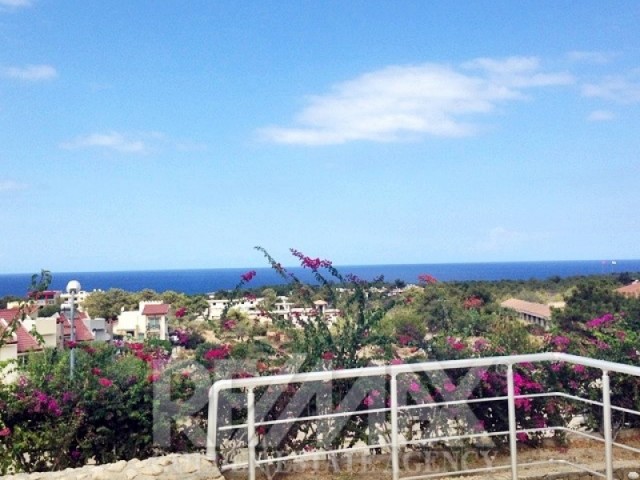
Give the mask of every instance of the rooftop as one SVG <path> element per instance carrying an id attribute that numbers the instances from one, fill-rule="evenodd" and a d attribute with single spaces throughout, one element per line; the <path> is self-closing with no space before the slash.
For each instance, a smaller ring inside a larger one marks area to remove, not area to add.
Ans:
<path id="1" fill-rule="evenodd" d="M 143 309 L 142 314 L 146 316 L 155 315 L 167 315 L 171 306 L 167 304 L 146 304 Z"/>

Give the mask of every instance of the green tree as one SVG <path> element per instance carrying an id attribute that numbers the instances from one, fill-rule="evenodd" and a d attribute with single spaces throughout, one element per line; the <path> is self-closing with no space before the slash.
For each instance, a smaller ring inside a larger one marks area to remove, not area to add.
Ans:
<path id="1" fill-rule="evenodd" d="M 607 313 L 618 313 L 624 310 L 629 301 L 615 291 L 610 282 L 605 283 L 596 279 L 591 279 L 580 282 L 572 292 L 566 299 L 566 304 L 564 309 L 553 309 L 552 318 L 561 329 L 565 331 L 570 331 L 578 329 L 586 322 Z"/>
<path id="2" fill-rule="evenodd" d="M 91 293 L 86 299 L 83 304 L 84 308 L 91 317 L 113 318 L 118 316 L 122 310 L 129 310 L 136 309 L 138 305 L 138 301 L 135 295 L 120 289 L 112 289 L 105 291 L 99 291 Z"/>

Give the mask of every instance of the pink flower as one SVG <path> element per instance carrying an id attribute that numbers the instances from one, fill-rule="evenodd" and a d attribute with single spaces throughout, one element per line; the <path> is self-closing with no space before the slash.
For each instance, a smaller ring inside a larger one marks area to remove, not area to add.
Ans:
<path id="1" fill-rule="evenodd" d="M 8 427 L 6 427 L 0 430 L 0 437 L 7 437 L 11 435 L 11 429 Z"/>
<path id="2" fill-rule="evenodd" d="M 368 407 L 371 407 L 374 403 L 374 399 L 369 394 L 368 397 L 367 395 L 363 401 L 363 404 Z"/>
<path id="3" fill-rule="evenodd" d="M 94 367 L 91 371 L 93 375 L 97 376 L 101 376 L 102 374 L 102 372 L 100 368 Z"/>
<path id="4" fill-rule="evenodd" d="M 571 342 L 570 338 L 560 335 L 558 336 L 553 337 L 552 342 L 555 346 L 557 350 L 561 351 L 565 351 Z"/>
<path id="5" fill-rule="evenodd" d="M 110 379 L 102 377 L 98 381 L 101 386 L 107 388 L 113 385 L 113 381 L 110 380 Z"/>
<path id="6" fill-rule="evenodd" d="M 249 271 L 241 275 L 242 282 L 245 283 L 250 282 L 256 275 L 256 271 L 252 270 L 253 271 Z"/>
<path id="7" fill-rule="evenodd" d="M 465 348 L 465 344 L 456 338 L 452 337 L 447 337 L 447 342 L 451 348 L 452 348 L 457 351 L 461 351 Z"/>
<path id="8" fill-rule="evenodd" d="M 474 431 L 479 432 L 481 432 L 485 430 L 485 424 L 483 420 L 478 420 L 474 426 Z"/>
<path id="9" fill-rule="evenodd" d="M 394 360 L 393 358 L 390 362 L 391 365 L 399 365 L 404 364 L 404 361 L 402 359 L 396 358 Z"/>
<path id="10" fill-rule="evenodd" d="M 602 326 L 606 326 L 609 324 L 614 322 L 615 320 L 614 316 L 610 312 L 600 317 L 593 319 L 584 325 L 588 328 L 594 328 L 592 329 L 598 328 Z"/>
<path id="11" fill-rule="evenodd" d="M 449 382 L 445 382 L 444 387 L 445 391 L 449 393 L 451 393 L 455 391 L 456 390 L 456 386 L 453 383 Z"/>
<path id="12" fill-rule="evenodd" d="M 208 351 L 204 354 L 204 359 L 208 361 L 224 359 L 228 357 L 231 348 L 227 345 L 222 346 Z"/>
<path id="13" fill-rule="evenodd" d="M 313 272 L 317 272 L 321 268 L 332 268 L 332 262 L 328 260 L 322 260 L 319 258 L 312 258 L 295 249 L 290 249 L 293 256 L 297 257 L 300 261 L 303 268 L 310 268 Z"/>
<path id="14" fill-rule="evenodd" d="M 416 381 L 412 381 L 409 386 L 409 390 L 412 392 L 416 392 L 420 391 L 420 385 Z"/>
<path id="15" fill-rule="evenodd" d="M 478 309 L 480 308 L 484 305 L 484 301 L 480 298 L 476 296 L 471 296 L 464 301 L 463 306 L 466 309 Z"/>
<path id="16" fill-rule="evenodd" d="M 489 347 L 489 343 L 486 339 L 482 338 L 478 338 L 474 343 L 474 351 L 478 352 L 484 350 Z"/>
<path id="17" fill-rule="evenodd" d="M 325 351 L 322 355 L 322 359 L 326 361 L 329 361 L 335 358 L 335 356 L 332 352 L 328 351 Z"/>
<path id="18" fill-rule="evenodd" d="M 175 317 L 178 318 L 182 318 L 186 315 L 187 311 L 188 310 L 184 307 L 180 307 L 182 308 L 177 309 L 175 313 Z"/>
<path id="19" fill-rule="evenodd" d="M 523 432 L 518 432 L 516 436 L 517 436 L 517 440 L 521 442 L 525 442 L 529 440 L 529 437 L 527 433 Z"/>
<path id="20" fill-rule="evenodd" d="M 418 276 L 419 283 L 420 282 L 428 285 L 437 283 L 437 279 L 431 275 L 429 274 L 422 274 Z"/>
<path id="21" fill-rule="evenodd" d="M 585 373 L 586 369 L 586 367 L 582 365 L 577 364 L 573 366 L 573 369 L 575 373 L 581 374 Z"/>

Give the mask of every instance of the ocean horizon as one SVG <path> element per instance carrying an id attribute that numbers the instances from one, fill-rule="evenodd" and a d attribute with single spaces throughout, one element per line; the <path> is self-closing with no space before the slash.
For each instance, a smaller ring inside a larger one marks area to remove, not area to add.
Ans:
<path id="1" fill-rule="evenodd" d="M 398 279 L 408 283 L 417 283 L 418 275 L 426 273 L 432 275 L 441 281 L 482 281 L 545 279 L 555 276 L 563 277 L 640 272 L 640 260 L 615 260 L 547 261 L 464 263 L 410 264 L 336 266 L 343 275 L 352 274 L 367 281 L 383 275 L 386 282 L 392 282 Z M 50 288 L 54 290 L 64 290 L 69 280 L 78 280 L 85 291 L 104 290 L 118 288 L 128 291 L 137 291 L 148 288 L 160 292 L 172 290 L 189 294 L 209 293 L 214 291 L 232 289 L 239 283 L 241 275 L 249 270 L 256 270 L 256 276 L 246 287 L 251 288 L 286 283 L 271 267 L 255 268 L 224 268 L 93 272 L 52 272 L 53 278 Z M 9 295 L 24 296 L 30 284 L 31 274 L 0 274 L 0 297 Z M 313 283 L 315 279 L 309 270 L 298 267 L 286 267 L 303 281 Z"/>

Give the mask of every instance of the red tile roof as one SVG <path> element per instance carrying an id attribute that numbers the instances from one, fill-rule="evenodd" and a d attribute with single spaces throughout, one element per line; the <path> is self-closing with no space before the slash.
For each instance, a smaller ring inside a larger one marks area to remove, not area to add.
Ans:
<path id="1" fill-rule="evenodd" d="M 35 350 L 41 350 L 42 347 L 36 340 L 22 325 L 19 320 L 20 312 L 18 309 L 4 309 L 0 311 L 0 318 L 2 321 L 0 325 L 4 324 L 4 328 L 0 327 L 3 331 L 14 322 L 18 322 L 15 332 L 15 341 L 10 341 L 7 343 L 17 343 L 18 347 L 17 348 L 18 353 L 24 353 Z"/>
<path id="2" fill-rule="evenodd" d="M 25 353 L 31 351 L 40 350 L 43 348 L 30 333 L 21 325 L 19 325 L 16 330 L 18 347 L 18 353 Z"/>
<path id="3" fill-rule="evenodd" d="M 159 315 L 167 315 L 171 306 L 167 304 L 146 304 L 143 310 L 142 315 L 148 316 Z"/>
<path id="4" fill-rule="evenodd" d="M 19 318 L 20 314 L 19 309 L 15 308 L 16 309 L 0 309 L 0 319 L 4 319 L 7 323 L 12 321 L 17 318 Z"/>
<path id="5" fill-rule="evenodd" d="M 81 342 L 94 340 L 94 336 L 90 330 L 86 326 L 83 320 L 87 318 L 86 312 L 74 312 L 74 320 L 76 331 L 76 341 Z M 65 338 L 71 338 L 71 325 L 70 320 L 66 317 L 65 313 L 60 313 L 60 319 L 64 326 L 64 334 Z"/>

